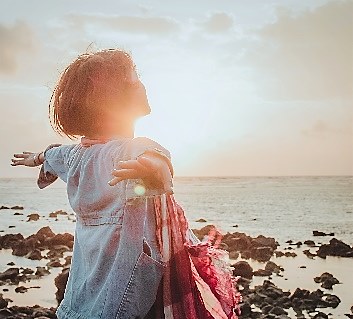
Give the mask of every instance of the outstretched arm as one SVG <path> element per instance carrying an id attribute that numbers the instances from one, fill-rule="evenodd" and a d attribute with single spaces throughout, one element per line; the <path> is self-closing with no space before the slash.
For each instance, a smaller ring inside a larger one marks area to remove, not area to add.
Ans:
<path id="1" fill-rule="evenodd" d="M 114 186 L 119 182 L 128 179 L 142 178 L 148 187 L 155 188 L 162 188 L 168 192 L 172 192 L 173 167 L 168 157 L 162 153 L 155 150 L 146 151 L 136 159 L 118 162 L 118 168 L 112 171 L 113 179 L 108 182 L 109 186 Z"/>
<path id="2" fill-rule="evenodd" d="M 44 155 L 45 151 L 42 151 L 38 153 L 30 152 L 26 151 L 21 153 L 16 153 L 12 156 L 16 157 L 11 159 L 11 162 L 12 160 L 11 166 L 15 166 L 22 165 L 30 167 L 34 167 L 43 164 L 45 157 Z M 50 144 L 46 149 L 46 150 L 51 148 L 54 147 L 60 146 L 63 144 L 53 143 L 55 144 Z"/>
<path id="3" fill-rule="evenodd" d="M 17 153 L 12 156 L 16 157 L 11 159 L 11 162 L 12 160 L 11 166 L 15 166 L 22 165 L 30 167 L 34 167 L 40 165 L 44 162 L 44 153 L 43 151 L 38 153 L 30 152 Z"/>

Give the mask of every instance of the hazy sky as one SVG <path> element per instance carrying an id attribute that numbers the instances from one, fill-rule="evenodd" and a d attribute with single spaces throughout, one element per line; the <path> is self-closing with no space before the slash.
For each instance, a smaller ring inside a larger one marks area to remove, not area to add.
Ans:
<path id="1" fill-rule="evenodd" d="M 242 176 L 259 175 L 353 175 L 353 1 L 246 0 L 138 1 L 126 0 L 76 1 L 0 0 L 0 177 L 36 176 L 39 172 L 36 168 L 13 167 L 9 163 L 13 153 L 25 151 L 39 151 L 52 143 L 72 144 L 78 142 L 61 138 L 52 131 L 48 118 L 48 100 L 60 73 L 79 53 L 98 49 L 120 47 L 131 52 L 148 93 L 152 114 L 140 120 L 136 127 L 136 136 L 149 136 L 170 150 L 177 175 L 224 175 Z"/>

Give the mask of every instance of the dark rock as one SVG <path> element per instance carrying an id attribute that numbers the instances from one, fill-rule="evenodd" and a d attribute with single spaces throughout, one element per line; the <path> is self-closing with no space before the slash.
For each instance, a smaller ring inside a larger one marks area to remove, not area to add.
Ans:
<path id="1" fill-rule="evenodd" d="M 197 220 L 195 221 L 197 222 L 207 222 L 207 220 L 202 218 L 201 218 Z"/>
<path id="2" fill-rule="evenodd" d="M 40 277 L 50 274 L 50 271 L 46 269 L 46 267 L 37 266 L 36 268 L 37 268 L 35 275 Z"/>
<path id="3" fill-rule="evenodd" d="M 27 215 L 28 219 L 27 221 L 35 221 L 39 220 L 40 216 L 38 215 L 40 214 L 34 213 Z"/>
<path id="4" fill-rule="evenodd" d="M 308 240 L 304 241 L 304 243 L 305 244 L 310 247 L 315 247 L 315 242 L 312 240 Z"/>
<path id="5" fill-rule="evenodd" d="M 27 292 L 27 290 L 29 289 L 24 286 L 18 286 L 20 287 L 16 287 L 15 290 L 16 293 L 23 293 Z"/>
<path id="6" fill-rule="evenodd" d="M 229 251 L 229 258 L 232 259 L 237 259 L 239 256 L 239 252 L 235 251 L 231 251 L 230 253 Z"/>
<path id="7" fill-rule="evenodd" d="M 73 244 L 74 238 L 72 234 L 68 233 L 64 233 L 62 234 L 56 234 L 55 236 L 48 238 L 45 239 L 44 244 L 50 247 L 57 245 L 65 245 L 72 249 L 73 248 Z"/>
<path id="8" fill-rule="evenodd" d="M 253 272 L 254 277 L 255 276 L 262 276 L 262 277 L 266 276 L 270 276 L 272 273 L 271 271 L 262 269 L 259 269 Z"/>
<path id="9" fill-rule="evenodd" d="M 278 306 L 275 306 L 275 307 L 271 309 L 270 313 L 276 315 L 284 315 L 288 314 L 284 309 Z"/>
<path id="10" fill-rule="evenodd" d="M 62 300 L 64 295 L 65 289 L 69 274 L 69 267 L 65 268 L 63 268 L 62 272 L 56 277 L 54 281 L 57 288 L 56 294 L 56 298 L 58 302 L 58 305 Z"/>
<path id="11" fill-rule="evenodd" d="M 253 277 L 253 268 L 245 261 L 240 261 L 231 266 L 234 268 L 233 271 L 234 276 L 239 276 L 250 279 Z"/>
<path id="12" fill-rule="evenodd" d="M 319 231 L 314 230 L 313 232 L 313 236 L 334 236 L 334 233 L 326 233 Z"/>
<path id="13" fill-rule="evenodd" d="M 33 274 L 34 272 L 35 271 L 29 268 L 24 268 L 21 273 L 24 274 Z"/>
<path id="14" fill-rule="evenodd" d="M 329 318 L 328 315 L 322 312 L 318 312 L 314 317 L 311 318 L 316 319 L 327 319 Z"/>
<path id="15" fill-rule="evenodd" d="M 5 308 L 7 307 L 8 303 L 8 301 L 2 297 L 2 294 L 0 294 L 0 309 Z"/>
<path id="16" fill-rule="evenodd" d="M 60 267 L 62 266 L 59 259 L 55 259 L 50 261 L 47 263 L 48 268 L 49 267 Z"/>
<path id="17" fill-rule="evenodd" d="M 326 272 L 317 277 L 315 277 L 314 280 L 317 283 L 321 283 L 321 287 L 327 289 L 332 289 L 333 285 L 338 284 L 339 282 L 337 278 L 336 278 L 331 274 L 327 272 Z"/>
<path id="18" fill-rule="evenodd" d="M 310 250 L 306 249 L 308 250 L 303 250 L 303 252 L 308 258 L 313 259 L 316 255 L 317 257 L 317 255 L 310 252 Z"/>
<path id="19" fill-rule="evenodd" d="M 251 250 L 251 258 L 264 262 L 270 260 L 273 254 L 273 248 L 268 246 L 264 247 L 257 247 Z"/>
<path id="20" fill-rule="evenodd" d="M 24 207 L 16 205 L 14 206 L 12 206 L 11 209 L 18 210 L 23 210 L 24 208 Z"/>
<path id="21" fill-rule="evenodd" d="M 19 268 L 9 268 L 3 272 L 0 273 L 0 280 L 4 280 L 8 279 L 13 280 L 19 275 Z"/>
<path id="22" fill-rule="evenodd" d="M 252 312 L 251 307 L 252 306 L 248 303 L 246 302 L 240 305 L 240 307 L 241 313 L 243 317 L 250 316 Z"/>
<path id="23" fill-rule="evenodd" d="M 33 249 L 35 250 L 29 252 L 26 256 L 28 258 L 34 260 L 41 260 L 42 258 L 41 251 L 37 249 Z"/>
<path id="24" fill-rule="evenodd" d="M 6 249 L 12 248 L 15 245 L 19 242 L 21 242 L 24 238 L 22 234 L 18 233 L 16 234 L 6 234 L 2 236 L 0 236 L 0 247 Z"/>
<path id="25" fill-rule="evenodd" d="M 347 244 L 335 238 L 334 238 L 330 240 L 329 244 L 324 244 L 320 246 L 317 252 L 317 255 L 322 258 L 326 258 L 326 256 L 332 256 L 349 257 L 353 257 L 353 248 Z"/>
<path id="26" fill-rule="evenodd" d="M 279 266 L 275 263 L 271 261 L 268 261 L 265 267 L 265 270 L 272 272 L 270 273 L 275 273 L 277 274 L 284 270 L 283 268 Z"/>
<path id="27" fill-rule="evenodd" d="M 339 304 L 341 301 L 339 297 L 335 295 L 325 294 L 321 302 L 325 307 L 329 307 L 336 308 Z"/>
<path id="28" fill-rule="evenodd" d="M 0 208 L 1 209 L 10 209 L 10 207 L 4 206 L 2 205 Z"/>

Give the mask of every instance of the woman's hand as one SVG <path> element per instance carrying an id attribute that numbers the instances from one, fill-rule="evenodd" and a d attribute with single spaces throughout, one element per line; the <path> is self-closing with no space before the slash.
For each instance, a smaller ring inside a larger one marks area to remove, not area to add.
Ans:
<path id="1" fill-rule="evenodd" d="M 113 170 L 112 175 L 115 177 L 107 183 L 111 186 L 115 186 L 119 182 L 128 179 L 134 179 L 139 178 L 143 179 L 147 186 L 153 188 L 163 188 L 168 191 L 172 191 L 172 174 L 170 166 L 164 158 L 159 156 L 154 155 L 151 151 L 151 153 L 147 153 L 135 160 L 120 161 L 118 164 L 119 168 Z"/>
<path id="2" fill-rule="evenodd" d="M 44 159 L 44 157 L 43 152 L 38 153 L 30 152 L 22 152 L 24 153 L 19 153 L 12 155 L 15 157 L 10 160 L 12 161 L 11 166 L 15 166 L 22 165 L 30 167 L 34 167 L 39 165 L 43 163 Z M 15 159 L 15 158 L 21 158 L 19 159 Z"/>

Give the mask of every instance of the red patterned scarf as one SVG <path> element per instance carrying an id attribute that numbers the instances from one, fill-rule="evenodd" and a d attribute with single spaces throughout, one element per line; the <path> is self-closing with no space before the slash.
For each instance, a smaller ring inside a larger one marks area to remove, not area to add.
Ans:
<path id="1" fill-rule="evenodd" d="M 201 242 L 195 238 L 189 227 L 182 208 L 175 200 L 172 194 L 163 194 L 154 198 L 157 227 L 157 241 L 164 260 L 168 266 L 163 279 L 163 303 L 165 319 L 237 319 L 240 312 L 239 305 L 242 297 L 235 287 L 236 279 L 233 275 L 228 260 L 229 256 L 227 252 L 211 245 L 211 238 L 206 242 Z"/>

